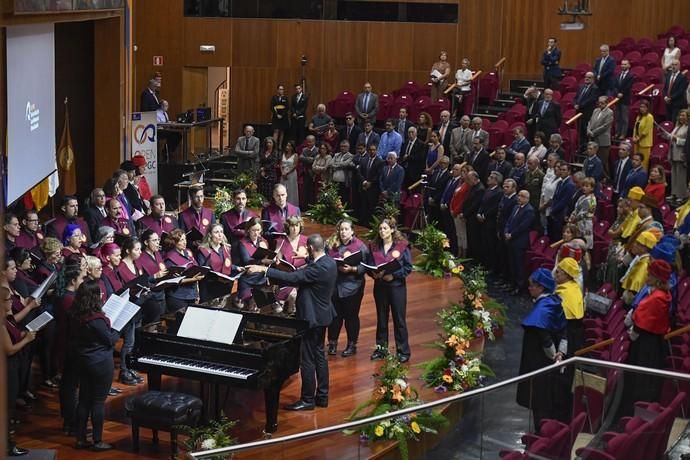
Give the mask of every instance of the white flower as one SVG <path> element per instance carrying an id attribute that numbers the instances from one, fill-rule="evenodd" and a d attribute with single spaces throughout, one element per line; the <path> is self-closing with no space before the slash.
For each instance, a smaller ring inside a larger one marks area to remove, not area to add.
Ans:
<path id="1" fill-rule="evenodd" d="M 468 372 L 469 369 L 467 365 L 463 364 L 461 368 L 461 371 L 464 373 Z"/>
<path id="2" fill-rule="evenodd" d="M 394 383 L 398 385 L 400 387 L 401 391 L 405 391 L 407 387 L 407 383 L 405 380 L 401 379 L 396 379 Z"/>
<path id="3" fill-rule="evenodd" d="M 201 447 L 202 450 L 210 450 L 216 448 L 216 443 L 214 439 L 212 438 L 208 438 L 202 442 Z"/>
<path id="4" fill-rule="evenodd" d="M 448 262 L 448 268 L 452 269 L 453 268 L 457 265 L 455 263 L 451 258 Z"/>

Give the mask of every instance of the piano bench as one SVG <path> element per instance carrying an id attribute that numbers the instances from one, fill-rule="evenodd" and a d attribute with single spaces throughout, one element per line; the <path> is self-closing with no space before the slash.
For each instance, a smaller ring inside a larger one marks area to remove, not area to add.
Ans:
<path id="1" fill-rule="evenodd" d="M 136 453 L 139 449 L 139 427 L 152 428 L 154 445 L 158 443 L 158 430 L 170 432 L 171 440 L 171 451 L 174 459 L 177 455 L 177 432 L 176 427 L 183 426 L 195 427 L 201 416 L 203 403 L 200 398 L 182 393 L 151 391 L 127 399 L 125 406 L 128 415 L 131 419 L 132 428 L 133 449 Z"/>

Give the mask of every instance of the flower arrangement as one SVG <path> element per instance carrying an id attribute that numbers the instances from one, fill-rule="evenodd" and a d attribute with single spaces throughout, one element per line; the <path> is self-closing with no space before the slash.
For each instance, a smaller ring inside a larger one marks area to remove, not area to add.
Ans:
<path id="1" fill-rule="evenodd" d="M 247 197 L 247 208 L 259 209 L 263 207 L 264 203 L 264 197 L 259 193 L 253 173 L 245 171 L 238 174 L 233 178 L 231 183 L 227 188 L 221 187 L 217 187 L 214 199 L 215 204 L 214 209 L 216 219 L 219 219 L 221 214 L 233 208 L 234 204 L 232 193 L 234 190 L 241 189 L 245 190 Z"/>
<path id="2" fill-rule="evenodd" d="M 372 241 L 378 236 L 378 228 L 382 220 L 392 218 L 397 221 L 400 213 L 399 207 L 388 201 L 384 201 L 382 204 L 376 207 L 369 230 L 363 235 L 363 238 L 368 241 Z M 397 227 L 400 231 L 400 226 Z"/>
<path id="3" fill-rule="evenodd" d="M 443 277 L 450 273 L 450 271 L 457 267 L 460 261 L 447 250 L 450 247 L 447 235 L 438 229 L 433 224 L 429 224 L 421 230 L 415 230 L 414 233 L 417 237 L 415 241 L 415 245 L 422 253 L 416 257 L 412 268 L 417 271 L 429 274 L 435 277 Z"/>
<path id="4" fill-rule="evenodd" d="M 471 341 L 482 339 L 495 340 L 494 330 L 503 323 L 505 318 L 502 306 L 486 296 L 485 270 L 476 267 L 466 271 L 461 264 L 451 268 L 451 275 L 456 276 L 462 280 L 462 299 L 439 312 L 438 323 L 442 330 L 439 341 L 434 344 L 443 352 L 442 356 L 421 364 L 424 369 L 422 377 L 426 384 L 438 392 L 453 391 L 464 391 L 482 385 L 487 376 L 493 376 L 492 371 L 482 362 L 479 354 L 470 351 Z"/>
<path id="5" fill-rule="evenodd" d="M 310 206 L 310 209 L 305 214 L 313 219 L 315 222 L 328 225 L 333 225 L 343 219 L 355 220 L 351 214 L 351 210 L 347 209 L 343 203 L 339 194 L 338 184 L 332 182 L 324 185 L 320 191 L 316 203 Z"/>
<path id="6" fill-rule="evenodd" d="M 374 376 L 376 380 L 376 387 L 370 400 L 358 406 L 348 418 L 348 420 L 356 420 L 388 413 L 422 404 L 418 397 L 418 393 L 408 382 L 407 374 L 409 369 L 401 364 L 395 355 L 388 355 L 379 370 Z M 393 415 L 388 419 L 363 427 L 359 432 L 362 442 L 373 442 L 387 440 L 397 441 L 401 456 L 404 460 L 408 459 L 408 440 L 419 440 L 420 433 L 437 433 L 438 428 L 447 425 L 448 421 L 442 414 L 431 411 L 421 411 L 407 415 L 397 416 Z M 349 431 L 345 434 L 353 434 L 359 431 Z M 367 409 L 366 414 L 361 414 Z"/>
<path id="7" fill-rule="evenodd" d="M 178 431 L 188 437 L 183 443 L 184 449 L 189 452 L 194 452 L 214 449 L 231 446 L 237 444 L 238 440 L 230 435 L 229 431 L 237 424 L 237 421 L 232 421 L 223 415 L 219 420 L 212 420 L 207 425 L 198 427 L 182 426 L 176 427 Z M 217 456 L 209 457 L 214 460 L 221 460 L 233 457 L 223 454 Z"/>

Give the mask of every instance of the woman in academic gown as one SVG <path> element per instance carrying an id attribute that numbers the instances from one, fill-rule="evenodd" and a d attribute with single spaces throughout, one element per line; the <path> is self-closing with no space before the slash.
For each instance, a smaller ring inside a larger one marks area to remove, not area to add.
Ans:
<path id="1" fill-rule="evenodd" d="M 268 249 L 268 242 L 261 236 L 263 229 L 262 222 L 259 217 L 253 217 L 248 222 L 246 226 L 246 236 L 241 239 L 237 247 L 237 265 L 244 267 L 252 263 L 260 263 L 267 266 L 274 262 L 268 258 L 260 261 L 255 261 L 253 257 L 258 248 Z M 246 308 L 251 311 L 257 311 L 256 303 L 253 298 L 252 289 L 266 285 L 267 281 L 264 273 L 247 273 L 239 279 L 237 296 L 235 300 L 235 304 L 237 308 L 242 309 Z"/>
<path id="2" fill-rule="evenodd" d="M 207 266 L 215 272 L 228 276 L 232 276 L 233 272 L 238 271 L 232 266 L 231 247 L 226 238 L 222 223 L 216 223 L 212 225 L 199 246 L 199 250 L 196 256 L 197 263 L 201 266 Z M 213 275 L 207 275 L 205 279 L 200 283 L 200 296 L 201 302 L 205 302 L 220 297 L 231 294 L 233 282 Z"/>
<path id="3" fill-rule="evenodd" d="M 555 281 L 550 271 L 544 268 L 539 268 L 529 278 L 528 290 L 534 301 L 532 309 L 523 320 L 521 324 L 524 330 L 519 375 L 525 374 L 547 366 L 554 363 L 557 357 L 557 347 L 566 327 L 566 321 L 560 297 L 554 294 Z M 532 410 L 535 429 L 539 428 L 541 420 L 552 417 L 552 408 L 554 395 L 552 391 L 552 374 L 541 375 L 530 380 L 519 383 L 517 390 L 517 404 Z"/>
<path id="4" fill-rule="evenodd" d="M 140 269 L 149 276 L 149 282 L 153 285 L 161 278 L 167 274 L 167 269 L 160 254 L 160 238 L 156 231 L 151 229 L 147 229 L 142 233 L 141 238 L 142 248 L 141 255 L 135 262 Z M 166 307 L 165 291 L 161 289 L 157 290 L 152 290 L 147 297 L 145 308 L 143 310 L 143 324 L 149 324 L 159 321 L 161 315 L 165 313 Z"/>
<path id="5" fill-rule="evenodd" d="M 356 354 L 356 349 L 360 328 L 359 313 L 363 297 L 365 285 L 365 268 L 361 265 L 348 265 L 338 261 L 338 275 L 333 300 L 337 315 L 328 329 L 328 355 L 337 355 L 337 343 L 341 329 L 344 323 L 347 335 L 347 345 L 342 354 L 343 358 Z M 367 245 L 355 236 L 352 220 L 341 220 L 336 226 L 336 233 L 328 242 L 328 256 L 337 259 L 344 259 L 358 252 L 361 261 L 367 263 L 371 261 Z"/>
<path id="6" fill-rule="evenodd" d="M 304 266 L 308 257 L 307 244 L 307 236 L 302 234 L 303 228 L 303 221 L 301 217 L 297 216 L 287 217 L 284 227 L 285 236 L 278 236 L 275 241 L 276 249 L 279 258 L 286 261 L 296 268 Z M 278 291 L 276 297 L 279 302 L 285 305 L 285 310 L 287 314 L 295 314 L 295 305 L 297 293 L 297 288 L 290 286 L 282 286 Z M 279 303 L 275 310 L 277 312 L 281 312 L 283 307 Z"/>
<path id="7" fill-rule="evenodd" d="M 186 269 L 192 266 L 196 266 L 197 263 L 191 252 L 187 247 L 186 235 L 184 231 L 180 229 L 175 229 L 169 234 L 165 244 L 167 251 L 164 256 L 164 262 L 167 268 L 176 267 L 182 267 Z M 166 304 L 168 311 L 177 311 L 188 306 L 190 304 L 197 303 L 199 299 L 198 290 L 198 282 L 204 278 L 203 274 L 198 274 L 193 277 L 182 280 L 178 286 L 167 289 L 166 296 Z"/>

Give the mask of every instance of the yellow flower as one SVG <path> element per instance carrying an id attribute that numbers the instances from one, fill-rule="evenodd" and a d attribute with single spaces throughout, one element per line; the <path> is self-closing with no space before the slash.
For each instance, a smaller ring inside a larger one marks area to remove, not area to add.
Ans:
<path id="1" fill-rule="evenodd" d="M 456 355 L 459 356 L 463 356 L 465 353 L 465 349 L 466 347 L 462 344 L 460 344 L 455 347 Z"/>
<path id="2" fill-rule="evenodd" d="M 446 237 L 446 239 L 443 239 L 442 243 L 442 247 L 445 249 L 450 247 L 449 241 Z"/>
<path id="3" fill-rule="evenodd" d="M 443 375 L 442 380 L 447 383 L 452 383 L 453 379 L 451 375 Z"/>
<path id="4" fill-rule="evenodd" d="M 411 428 L 414 433 L 419 434 L 421 431 L 421 429 L 418 423 L 414 421 L 412 421 L 410 425 Z"/>
<path id="5" fill-rule="evenodd" d="M 461 266 L 455 266 L 451 271 L 452 273 L 457 275 L 458 274 L 462 271 L 461 268 Z"/>
<path id="6" fill-rule="evenodd" d="M 381 425 L 377 425 L 375 428 L 374 433 L 377 437 L 382 437 L 384 433 L 384 429 Z"/>

